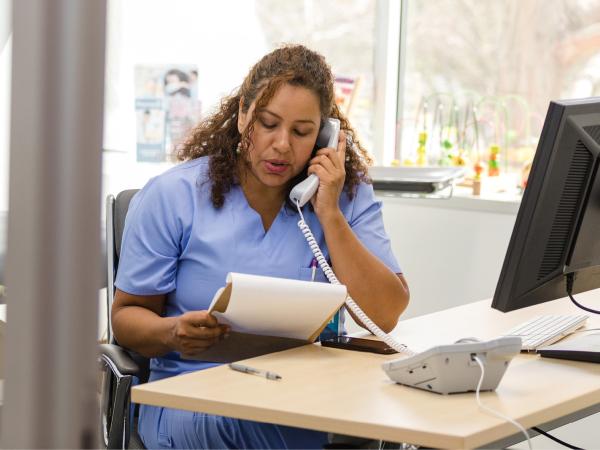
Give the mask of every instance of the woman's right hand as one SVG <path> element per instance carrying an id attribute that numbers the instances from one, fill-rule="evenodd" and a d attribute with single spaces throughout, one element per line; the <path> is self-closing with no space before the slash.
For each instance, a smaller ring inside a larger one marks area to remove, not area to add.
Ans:
<path id="1" fill-rule="evenodd" d="M 169 346 L 174 350 L 180 353 L 183 358 L 197 357 L 202 352 L 224 338 L 231 328 L 227 325 L 217 323 L 216 318 L 206 311 L 190 311 L 180 316 L 172 318 L 174 321 L 171 329 Z"/>

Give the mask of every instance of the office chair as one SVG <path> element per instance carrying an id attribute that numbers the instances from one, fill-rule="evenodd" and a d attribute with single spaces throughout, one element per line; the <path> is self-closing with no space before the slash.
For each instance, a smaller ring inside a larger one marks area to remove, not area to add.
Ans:
<path id="1" fill-rule="evenodd" d="M 118 266 L 125 220 L 131 199 L 138 190 L 126 190 L 118 194 L 116 198 L 110 194 L 107 198 L 106 213 L 107 300 L 107 344 L 100 344 L 100 362 L 104 377 L 101 395 L 101 433 L 105 449 L 141 449 L 145 448 L 137 432 L 137 405 L 132 415 L 131 411 L 130 394 L 136 376 L 141 384 L 148 380 L 149 372 L 149 360 L 136 353 L 119 346 L 114 338 L 110 317 L 110 312 L 114 298 L 114 282 Z M 397 444 L 386 443 L 364 439 L 332 434 L 329 438 L 329 444 L 323 448 L 378 448 L 404 448 Z"/>
<path id="2" fill-rule="evenodd" d="M 147 381 L 149 374 L 149 360 L 131 351 L 119 346 L 114 338 L 110 317 L 110 313 L 114 297 L 114 282 L 117 271 L 125 219 L 130 202 L 133 196 L 138 190 L 127 190 L 118 194 L 116 198 L 110 194 L 107 199 L 106 210 L 107 301 L 107 344 L 100 344 L 99 359 L 103 377 L 101 394 L 101 435 L 103 440 L 102 444 L 108 449 L 123 449 L 127 448 L 140 449 L 145 448 L 137 432 L 137 407 L 131 412 L 130 392 L 136 378 L 142 383 Z"/>

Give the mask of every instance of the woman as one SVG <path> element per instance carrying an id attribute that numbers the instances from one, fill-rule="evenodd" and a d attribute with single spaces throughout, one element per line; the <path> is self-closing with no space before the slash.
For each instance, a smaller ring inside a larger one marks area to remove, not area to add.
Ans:
<path id="1" fill-rule="evenodd" d="M 383 228 L 380 203 L 376 201 L 366 175 L 369 158 L 354 136 L 354 131 L 335 105 L 332 72 L 322 56 L 300 45 L 282 47 L 265 56 L 252 68 L 237 93 L 224 99 L 216 113 L 202 121 L 178 153 L 184 163 L 151 180 L 132 200 L 125 227 L 112 314 L 113 331 L 120 344 L 151 358 L 151 381 L 215 365 L 201 360 L 201 352 L 226 336 L 227 328 L 205 311 L 217 289 L 223 285 L 228 271 L 309 280 L 313 255 L 297 225 L 298 213 L 287 199 L 292 186 L 314 172 L 320 179 L 318 191 L 302 213 L 341 283 L 369 317 L 385 331 L 391 331 L 408 302 L 408 290 Z M 138 430 L 146 446 L 153 448 L 320 448 L 326 440 L 325 433 L 142 405 Z M 314 149 L 318 131 L 327 117 L 339 118 L 342 128 L 337 148 Z M 347 148 L 347 136 L 352 139 L 354 148 Z M 320 269 L 318 280 L 326 281 Z"/>

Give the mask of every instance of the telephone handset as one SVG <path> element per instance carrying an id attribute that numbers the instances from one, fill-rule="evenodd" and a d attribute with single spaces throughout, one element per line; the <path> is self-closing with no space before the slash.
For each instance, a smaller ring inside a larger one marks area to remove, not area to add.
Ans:
<path id="1" fill-rule="evenodd" d="M 319 185 L 319 178 L 314 174 L 310 174 L 306 179 L 295 186 L 290 193 L 290 198 L 294 204 L 299 204 L 301 208 L 313 197 L 317 190 Z M 316 146 L 318 149 L 327 147 L 337 149 L 340 127 L 340 120 L 333 118 L 328 118 L 320 131 L 316 141 Z"/>
<path id="2" fill-rule="evenodd" d="M 295 186 L 290 193 L 289 198 L 297 207 L 301 220 L 297 223 L 305 237 L 316 259 L 327 278 L 331 284 L 341 284 L 338 280 L 322 253 L 309 227 L 306 223 L 303 216 L 301 208 L 310 200 L 317 190 L 319 185 L 319 179 L 315 174 L 311 174 L 308 178 Z M 349 295 L 346 300 L 346 305 L 373 334 L 377 336 L 389 346 L 397 351 L 410 355 L 415 354 L 404 345 L 397 342 L 377 326 L 360 308 Z M 337 149 L 340 127 L 340 122 L 338 119 L 328 118 L 325 123 L 317 138 L 316 144 L 317 148 L 321 148 L 328 147 Z"/>

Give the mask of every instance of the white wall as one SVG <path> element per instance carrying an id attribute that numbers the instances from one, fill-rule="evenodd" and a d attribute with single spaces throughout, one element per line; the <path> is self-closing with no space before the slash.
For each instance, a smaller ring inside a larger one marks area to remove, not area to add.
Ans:
<path id="1" fill-rule="evenodd" d="M 411 292 L 411 301 L 403 318 L 420 315 L 492 297 L 515 220 L 518 205 L 484 200 L 459 198 L 422 200 L 388 197 L 380 197 L 384 204 L 384 222 L 396 256 L 408 282 Z"/>
<path id="2" fill-rule="evenodd" d="M 383 203 L 383 215 L 385 227 L 391 241 L 393 251 L 408 282 L 411 295 L 409 306 L 400 319 L 405 319 L 492 297 L 518 210 L 518 203 L 457 197 L 446 199 L 412 199 L 378 193 L 378 197 Z M 363 330 L 350 319 L 346 322 L 349 333 Z"/>

